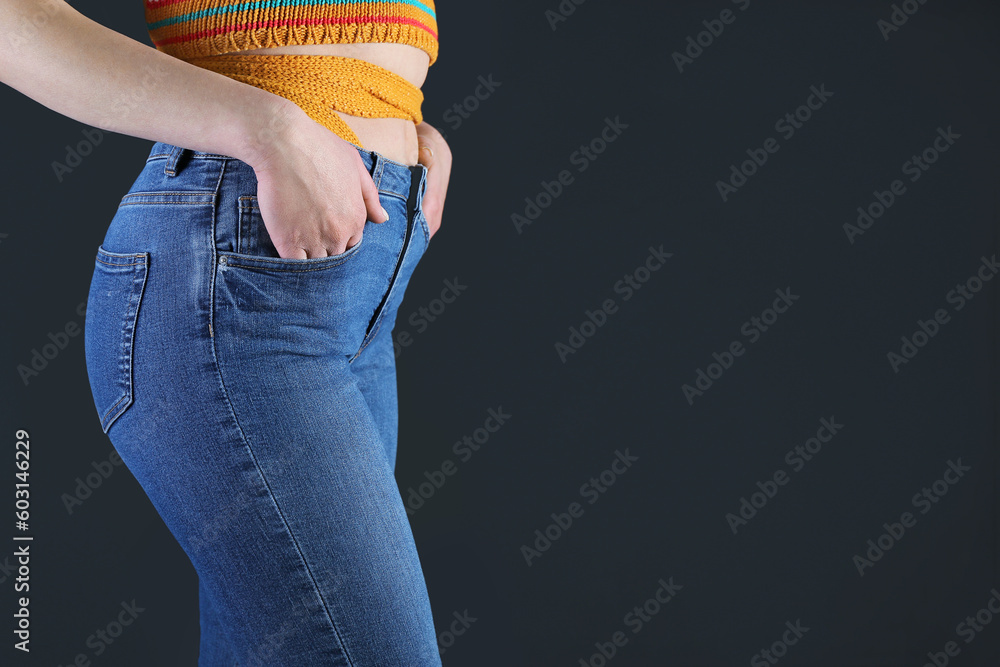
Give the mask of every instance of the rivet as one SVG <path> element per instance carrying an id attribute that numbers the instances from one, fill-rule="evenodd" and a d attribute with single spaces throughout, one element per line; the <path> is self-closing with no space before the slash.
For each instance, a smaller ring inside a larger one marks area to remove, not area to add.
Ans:
<path id="1" fill-rule="evenodd" d="M 222 256 L 219 260 L 220 264 L 226 264 L 227 258 L 226 256 Z"/>

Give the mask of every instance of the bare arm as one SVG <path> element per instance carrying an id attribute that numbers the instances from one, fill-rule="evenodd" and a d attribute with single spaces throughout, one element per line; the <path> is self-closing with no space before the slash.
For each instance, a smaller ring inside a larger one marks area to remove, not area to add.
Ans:
<path id="1" fill-rule="evenodd" d="M 340 253 L 360 241 L 365 221 L 382 222 L 386 219 L 373 182 L 356 148 L 311 119 L 296 105 L 282 97 L 179 60 L 92 21 L 61 0 L 0 0 L 0 80 L 50 109 L 88 125 L 141 138 L 234 157 L 250 164 L 258 176 L 258 199 L 264 223 L 281 258 L 321 257 Z"/>
<path id="2" fill-rule="evenodd" d="M 179 60 L 94 22 L 61 0 L 0 0 L 0 80 L 50 109 L 88 125 L 133 136 L 232 156 L 252 163 L 263 142 L 271 138 L 267 129 L 281 127 L 294 105 L 279 96 Z"/>

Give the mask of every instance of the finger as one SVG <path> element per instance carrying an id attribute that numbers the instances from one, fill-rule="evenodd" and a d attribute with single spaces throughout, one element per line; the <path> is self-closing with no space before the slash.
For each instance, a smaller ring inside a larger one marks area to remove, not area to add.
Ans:
<path id="1" fill-rule="evenodd" d="M 388 220 L 388 214 L 382 206 L 379 200 L 378 191 L 370 175 L 365 169 L 361 177 L 361 183 L 362 195 L 365 203 L 367 214 L 367 219 L 377 223 L 381 223 Z"/>
<path id="2" fill-rule="evenodd" d="M 334 254 L 339 254 L 348 250 L 356 245 L 362 241 L 363 232 L 359 232 L 348 239 L 345 247 Z"/>
<path id="3" fill-rule="evenodd" d="M 335 254 L 335 250 L 321 247 L 314 250 L 310 249 L 311 250 L 306 251 L 306 258 L 311 259 L 322 258 L 330 255 L 331 254 Z"/>
<path id="4" fill-rule="evenodd" d="M 286 249 L 283 245 L 281 250 L 276 247 L 279 258 L 286 259 L 304 259 L 309 257 L 309 256 L 306 250 L 300 247 L 288 247 Z"/>
<path id="5" fill-rule="evenodd" d="M 429 171 L 435 162 L 433 147 L 430 142 L 421 138 L 419 141 L 418 164 L 423 164 Z"/>

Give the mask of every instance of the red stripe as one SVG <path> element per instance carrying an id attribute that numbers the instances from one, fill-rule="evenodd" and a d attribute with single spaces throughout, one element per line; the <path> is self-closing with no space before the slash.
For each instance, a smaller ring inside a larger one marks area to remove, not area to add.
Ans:
<path id="1" fill-rule="evenodd" d="M 402 18 L 391 18 L 371 16 L 358 16 L 360 17 L 307 19 L 273 20 L 239 25 L 227 26 L 169 38 L 153 42 L 157 46 L 195 40 L 225 33 L 281 26 L 350 23 L 401 23 L 413 25 L 428 32 L 434 39 L 438 40 L 438 35 L 426 25 L 414 19 Z"/>
<path id="2" fill-rule="evenodd" d="M 155 10 L 164 7 L 180 4 L 187 2 L 191 2 L 191 0 L 152 0 L 146 2 L 145 5 L 151 10 Z M 399 4 L 397 0 L 362 0 L 367 4 L 385 4 L 392 5 Z M 241 0 L 241 2 L 246 2 L 246 0 Z"/>

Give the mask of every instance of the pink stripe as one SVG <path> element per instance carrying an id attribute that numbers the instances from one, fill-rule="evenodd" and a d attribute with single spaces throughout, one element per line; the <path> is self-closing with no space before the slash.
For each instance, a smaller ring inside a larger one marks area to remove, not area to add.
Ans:
<path id="1" fill-rule="evenodd" d="M 413 25 L 429 33 L 434 39 L 438 39 L 437 34 L 426 25 L 417 20 L 405 18 L 390 18 L 370 16 L 360 16 L 336 19 L 323 18 L 317 19 L 301 19 L 264 21 L 248 24 L 222 27 L 170 38 L 153 42 L 157 46 L 195 40 L 225 33 L 281 26 L 302 25 L 314 25 L 348 23 L 400 23 Z"/>
<path id="2" fill-rule="evenodd" d="M 150 9 L 169 6 L 186 2 L 188 2 L 191 0 L 146 0 L 146 4 Z"/>

